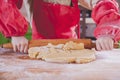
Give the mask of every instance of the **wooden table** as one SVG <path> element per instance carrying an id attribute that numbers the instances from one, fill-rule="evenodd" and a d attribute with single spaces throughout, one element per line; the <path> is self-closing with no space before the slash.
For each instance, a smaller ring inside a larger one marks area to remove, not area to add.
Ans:
<path id="1" fill-rule="evenodd" d="M 0 80 L 120 80 L 120 49 L 118 49 L 111 51 L 106 51 L 96 52 L 96 54 L 97 60 L 90 63 L 84 64 L 65 64 L 49 63 L 39 60 L 29 60 L 27 56 L 27 54 L 14 53 L 9 51 L 9 50 L 4 49 L 0 49 Z"/>

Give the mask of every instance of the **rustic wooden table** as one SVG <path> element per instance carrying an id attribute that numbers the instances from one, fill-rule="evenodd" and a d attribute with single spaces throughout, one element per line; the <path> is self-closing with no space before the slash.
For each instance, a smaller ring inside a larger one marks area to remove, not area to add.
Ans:
<path id="1" fill-rule="evenodd" d="M 0 80 L 120 80 L 120 49 L 116 49 L 112 51 L 106 51 L 96 52 L 96 57 L 97 57 L 96 61 L 90 62 L 92 63 L 82 64 L 65 64 L 49 63 L 39 60 L 32 60 L 28 59 L 27 54 L 14 53 L 8 50 L 4 49 L 0 49 Z"/>

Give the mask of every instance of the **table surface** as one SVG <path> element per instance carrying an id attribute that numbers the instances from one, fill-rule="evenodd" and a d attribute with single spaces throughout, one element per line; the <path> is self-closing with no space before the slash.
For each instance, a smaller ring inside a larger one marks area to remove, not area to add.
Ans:
<path id="1" fill-rule="evenodd" d="M 0 80 L 120 80 L 120 49 L 116 49 L 111 51 L 106 51 L 96 52 L 96 57 L 98 58 L 94 61 L 86 64 L 66 64 L 50 63 L 39 60 L 30 60 L 27 56 L 27 54 L 15 53 L 14 53 L 10 50 L 8 50 L 0 48 Z"/>

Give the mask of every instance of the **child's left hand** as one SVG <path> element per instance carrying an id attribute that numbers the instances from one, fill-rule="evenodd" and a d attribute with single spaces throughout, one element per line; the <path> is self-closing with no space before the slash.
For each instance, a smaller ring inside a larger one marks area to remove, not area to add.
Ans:
<path id="1" fill-rule="evenodd" d="M 101 37 L 97 39 L 96 42 L 96 48 L 98 51 L 105 50 L 111 50 L 115 47 L 113 46 L 114 44 L 114 40 L 110 37 Z"/>
<path id="2" fill-rule="evenodd" d="M 16 53 L 18 50 L 18 52 L 27 53 L 28 49 L 28 40 L 23 36 L 16 36 L 18 37 L 12 36 L 12 41 L 13 49 Z"/>

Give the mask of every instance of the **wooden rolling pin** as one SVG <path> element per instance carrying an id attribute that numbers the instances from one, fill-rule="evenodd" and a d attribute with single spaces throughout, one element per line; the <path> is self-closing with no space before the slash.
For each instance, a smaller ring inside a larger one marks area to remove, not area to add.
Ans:
<path id="1" fill-rule="evenodd" d="M 30 40 L 29 43 L 29 49 L 31 47 L 44 46 L 48 44 L 49 43 L 51 43 L 55 45 L 60 44 L 64 44 L 69 41 L 73 41 L 77 43 L 84 43 L 84 47 L 87 49 L 95 48 L 96 46 L 94 42 L 93 44 L 91 39 L 42 39 L 40 40 Z M 11 49 L 13 48 L 13 47 L 11 43 L 6 43 L 8 44 L 4 44 L 0 47 Z M 116 44 L 115 43 L 114 48 L 118 48 L 118 44 Z"/>

